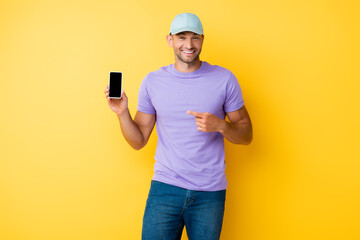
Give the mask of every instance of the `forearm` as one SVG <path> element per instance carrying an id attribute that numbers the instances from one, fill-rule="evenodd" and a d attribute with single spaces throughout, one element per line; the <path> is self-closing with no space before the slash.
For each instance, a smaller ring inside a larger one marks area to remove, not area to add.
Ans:
<path id="1" fill-rule="evenodd" d="M 141 149 L 145 144 L 144 145 L 145 140 L 143 135 L 137 124 L 135 123 L 130 114 L 129 109 L 126 109 L 123 113 L 119 114 L 117 114 L 119 121 L 122 133 L 124 137 L 131 147 L 132 147 L 137 150 Z"/>
<path id="2" fill-rule="evenodd" d="M 235 123 L 233 123 L 223 120 L 223 122 L 221 123 L 219 132 L 227 139 L 231 142 L 237 144 L 248 145 L 251 143 L 253 135 L 252 132 L 252 127 L 251 122 Z"/>

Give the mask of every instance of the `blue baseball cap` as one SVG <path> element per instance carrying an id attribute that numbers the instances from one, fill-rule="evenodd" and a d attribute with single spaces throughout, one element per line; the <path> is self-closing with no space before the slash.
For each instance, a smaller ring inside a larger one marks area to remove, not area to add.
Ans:
<path id="1" fill-rule="evenodd" d="M 200 20 L 195 14 L 189 13 L 183 13 L 176 16 L 175 17 L 171 24 L 170 33 L 171 34 L 176 34 L 182 32 L 189 31 L 201 35 L 203 34 L 203 28 Z"/>

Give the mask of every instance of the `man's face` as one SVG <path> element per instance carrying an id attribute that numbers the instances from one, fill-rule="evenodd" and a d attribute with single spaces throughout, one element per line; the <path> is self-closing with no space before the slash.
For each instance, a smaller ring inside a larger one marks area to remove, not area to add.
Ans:
<path id="1" fill-rule="evenodd" d="M 173 47 L 175 55 L 175 56 L 178 60 L 183 62 L 186 63 L 193 63 L 197 61 L 199 61 L 199 56 L 201 52 L 204 36 L 191 32 L 183 32 L 173 35 L 168 35 L 167 39 L 170 47 Z"/>

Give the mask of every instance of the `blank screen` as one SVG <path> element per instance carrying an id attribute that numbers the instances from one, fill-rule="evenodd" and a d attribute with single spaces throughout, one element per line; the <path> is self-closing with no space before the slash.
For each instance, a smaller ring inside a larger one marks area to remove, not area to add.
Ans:
<path id="1" fill-rule="evenodd" d="M 109 97 L 115 97 L 119 98 L 121 97 L 121 93 L 122 89 L 121 90 L 122 73 L 120 72 L 110 72 L 110 80 L 109 93 Z"/>

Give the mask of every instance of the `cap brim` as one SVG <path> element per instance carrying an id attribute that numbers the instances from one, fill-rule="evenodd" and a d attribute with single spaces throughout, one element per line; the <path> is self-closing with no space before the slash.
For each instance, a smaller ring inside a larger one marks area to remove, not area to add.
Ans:
<path id="1" fill-rule="evenodd" d="M 188 31 L 193 32 L 197 34 L 201 35 L 203 34 L 203 30 L 201 29 L 199 29 L 186 27 L 185 28 L 181 28 L 175 29 L 170 32 L 172 34 L 177 34 L 181 32 L 185 32 Z"/>

